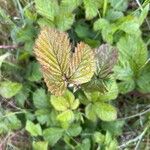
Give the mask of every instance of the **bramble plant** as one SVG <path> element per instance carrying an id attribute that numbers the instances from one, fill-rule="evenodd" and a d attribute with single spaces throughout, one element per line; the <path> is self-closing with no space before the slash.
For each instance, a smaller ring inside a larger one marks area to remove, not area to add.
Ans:
<path id="1" fill-rule="evenodd" d="M 136 149 L 149 149 L 150 109 L 149 104 L 150 82 L 150 68 L 149 57 L 150 39 L 149 35 L 150 31 L 149 16 L 149 0 L 57 0 L 19 0 L 7 2 L 2 0 L 0 7 L 0 96 L 0 149 L 13 150 L 47 150 L 51 149 L 56 150 L 99 150 Z"/>

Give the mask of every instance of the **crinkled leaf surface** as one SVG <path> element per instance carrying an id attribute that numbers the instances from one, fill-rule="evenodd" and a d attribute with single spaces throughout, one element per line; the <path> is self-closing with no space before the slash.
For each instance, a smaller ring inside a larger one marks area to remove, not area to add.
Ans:
<path id="1" fill-rule="evenodd" d="M 41 32 L 36 42 L 34 50 L 36 55 L 37 60 L 38 60 L 42 67 L 43 75 L 49 91 L 51 91 L 51 93 L 57 95 L 61 95 L 64 91 L 67 83 L 65 82 L 65 78 L 68 74 L 68 72 L 69 64 L 68 64 L 70 56 L 70 45 L 69 41 L 68 36 L 66 33 L 60 32 L 54 29 L 46 28 L 44 28 Z"/>
<path id="2" fill-rule="evenodd" d="M 72 53 L 72 58 L 70 55 L 71 51 L 71 47 L 69 41 L 68 36 L 66 33 L 58 31 L 54 29 L 46 28 L 44 28 L 41 32 L 36 42 L 34 49 L 36 56 L 37 59 L 41 65 L 44 78 L 45 81 L 50 92 L 55 95 L 62 95 L 64 92 L 66 88 L 68 83 L 71 83 L 77 85 L 88 82 L 92 77 L 94 73 L 95 67 L 94 57 L 92 49 L 86 44 L 82 43 L 78 44 L 76 48 L 74 53 Z"/>
<path id="3" fill-rule="evenodd" d="M 57 14 L 58 8 L 58 4 L 57 0 L 35 0 L 35 5 L 38 13 L 43 16 L 53 21 L 56 14 Z"/>
<path id="4" fill-rule="evenodd" d="M 94 2 L 91 0 L 83 0 L 85 9 L 86 19 L 90 20 L 91 19 L 95 17 L 98 13 L 98 9 L 100 5 L 100 0 L 95 0 Z"/>
<path id="5" fill-rule="evenodd" d="M 111 46 L 108 44 L 102 44 L 99 48 L 95 49 L 95 53 L 96 65 L 96 75 L 100 77 L 100 78 L 104 78 L 109 74 L 111 73 L 112 69 L 116 63 L 117 61 L 118 55 L 117 50 L 116 48 Z"/>
<path id="6" fill-rule="evenodd" d="M 94 57 L 93 52 L 89 46 L 88 45 L 81 42 L 82 43 L 79 43 L 75 49 L 75 52 L 73 54 L 70 65 L 70 69 L 71 75 L 69 81 L 69 82 L 77 85 L 80 84 L 88 82 L 92 77 L 94 73 L 95 67 Z"/>

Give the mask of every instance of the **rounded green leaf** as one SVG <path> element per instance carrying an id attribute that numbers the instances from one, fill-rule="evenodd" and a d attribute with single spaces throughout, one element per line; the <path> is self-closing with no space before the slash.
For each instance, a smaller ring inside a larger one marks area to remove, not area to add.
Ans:
<path id="1" fill-rule="evenodd" d="M 55 128 L 57 127 L 53 128 L 49 128 L 44 130 L 43 132 L 43 136 L 46 141 L 48 141 L 51 146 L 55 145 L 60 138 L 62 137 L 63 133 L 64 130 L 60 128 Z"/>
<path id="2" fill-rule="evenodd" d="M 14 96 L 21 90 L 22 86 L 22 84 L 14 82 L 8 81 L 3 81 L 1 82 L 0 83 L 0 95 L 5 98 L 10 98 Z"/>
<path id="3" fill-rule="evenodd" d="M 52 94 L 51 99 L 51 103 L 56 110 L 59 111 L 64 111 L 68 109 L 69 107 L 69 106 L 65 98 L 60 96 L 53 96 Z"/>
<path id="4" fill-rule="evenodd" d="M 106 121 L 112 121 L 116 119 L 117 117 L 117 113 L 116 108 L 111 105 L 110 104 L 97 102 L 97 103 L 94 104 L 94 107 L 97 115 L 101 120 Z"/>
<path id="5" fill-rule="evenodd" d="M 57 116 L 57 120 L 59 120 L 61 122 L 72 122 L 74 119 L 74 115 L 73 111 L 69 110 L 63 112 Z"/>

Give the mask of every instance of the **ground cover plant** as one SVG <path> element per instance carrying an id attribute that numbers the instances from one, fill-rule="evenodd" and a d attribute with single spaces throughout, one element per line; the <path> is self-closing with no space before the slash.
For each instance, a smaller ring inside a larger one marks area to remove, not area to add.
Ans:
<path id="1" fill-rule="evenodd" d="M 1 0 L 0 5 L 0 149 L 5 150 L 88 150 L 115 150 L 119 149 L 134 150 L 150 150 L 150 61 L 149 52 L 150 44 L 150 27 L 149 0 L 9 0 L 11 1 Z"/>

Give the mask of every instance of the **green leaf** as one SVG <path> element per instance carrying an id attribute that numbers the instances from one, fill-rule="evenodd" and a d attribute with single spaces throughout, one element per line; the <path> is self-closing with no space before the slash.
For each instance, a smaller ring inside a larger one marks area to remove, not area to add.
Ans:
<path id="1" fill-rule="evenodd" d="M 95 111 L 95 109 L 94 105 L 90 103 L 90 104 L 87 105 L 85 109 L 85 114 L 88 119 L 94 121 L 94 123 L 97 119 Z"/>
<path id="2" fill-rule="evenodd" d="M 69 123 L 73 121 L 74 119 L 74 115 L 73 111 L 69 110 L 67 110 L 61 113 L 57 116 L 57 120 L 59 120 L 61 122 L 68 122 Z"/>
<path id="3" fill-rule="evenodd" d="M 51 99 L 51 103 L 56 110 L 59 111 L 66 111 L 69 107 L 69 105 L 64 97 L 58 96 L 53 96 L 52 94 Z"/>
<path id="4" fill-rule="evenodd" d="M 12 131 L 13 130 L 17 130 L 21 128 L 21 122 L 14 113 L 15 112 L 12 112 L 4 111 L 1 107 L 0 112 L 0 134 L 5 134 Z"/>
<path id="5" fill-rule="evenodd" d="M 85 11 L 87 21 L 88 20 L 89 20 L 95 17 L 95 15 L 96 17 L 98 13 L 98 9 L 100 4 L 99 5 L 100 1 L 101 0 L 95 0 L 94 2 L 90 0 L 83 0 Z"/>
<path id="6" fill-rule="evenodd" d="M 86 138 L 82 141 L 82 143 L 77 145 L 76 150 L 90 150 L 91 148 L 91 143 L 90 139 Z"/>
<path id="7" fill-rule="evenodd" d="M 116 81 L 114 79 L 110 79 L 105 82 L 106 91 L 102 92 L 99 92 L 99 100 L 103 101 L 107 101 L 112 100 L 117 98 L 118 94 L 118 87 Z"/>
<path id="8" fill-rule="evenodd" d="M 102 133 L 98 132 L 95 132 L 93 136 L 95 142 L 101 144 L 103 144 L 105 139 L 105 137 Z"/>
<path id="9" fill-rule="evenodd" d="M 140 25 L 139 24 L 135 19 L 136 18 L 131 18 L 131 20 L 125 20 L 119 27 L 119 29 L 127 33 L 127 34 L 131 34 L 140 35 L 141 33 L 140 28 L 139 30 Z"/>
<path id="10" fill-rule="evenodd" d="M 20 92 L 15 95 L 15 100 L 17 104 L 21 107 L 24 107 L 25 102 L 27 99 L 29 95 L 30 87 L 25 85 L 23 85 L 23 87 Z"/>
<path id="11" fill-rule="evenodd" d="M 42 129 L 40 125 L 41 124 L 35 124 L 32 122 L 28 120 L 27 120 L 25 129 L 33 136 L 41 136 L 42 134 Z"/>
<path id="12" fill-rule="evenodd" d="M 44 141 L 37 141 L 39 142 L 34 142 L 32 143 L 33 149 L 34 150 L 48 150 L 48 142 Z"/>
<path id="13" fill-rule="evenodd" d="M 148 56 L 148 54 L 146 46 L 142 39 L 139 37 L 131 35 L 126 35 L 126 36 L 121 38 L 117 44 L 117 46 L 119 50 L 119 55 L 121 55 L 120 59 L 124 58 L 125 59 L 129 62 L 130 66 L 135 73 L 137 73 L 138 70 L 146 63 Z"/>
<path id="14" fill-rule="evenodd" d="M 47 0 L 35 0 L 35 4 L 37 12 L 44 17 L 46 17 L 48 19 L 53 21 L 55 16 L 58 12 L 59 7 L 58 6 L 57 0 L 49 0 L 51 1 Z"/>
<path id="15" fill-rule="evenodd" d="M 97 115 L 101 120 L 106 121 L 112 121 L 116 119 L 117 117 L 117 113 L 116 108 L 111 105 L 106 103 L 96 102 L 94 105 L 95 111 Z"/>
<path id="16" fill-rule="evenodd" d="M 101 79 L 96 77 L 94 78 L 88 83 L 82 86 L 86 92 L 86 95 L 89 96 L 89 100 L 96 101 L 106 101 L 116 99 L 118 95 L 118 87 L 114 78 L 115 77 L 110 76 L 110 77 L 105 79 Z M 97 97 L 94 97 L 95 96 Z"/>
<path id="17" fill-rule="evenodd" d="M 45 92 L 45 89 L 41 88 L 37 89 L 33 94 L 33 102 L 35 107 L 39 109 L 44 108 L 49 108 L 49 105 L 48 98 Z"/>
<path id="18" fill-rule="evenodd" d="M 14 82 L 8 81 L 1 81 L 0 84 L 0 95 L 5 98 L 10 98 L 14 96 L 21 90 L 22 86 L 22 84 Z"/>
<path id="19" fill-rule="evenodd" d="M 114 21 L 124 16 L 124 14 L 120 11 L 115 10 L 113 9 L 109 9 L 107 12 L 106 16 L 107 20 Z"/>
<path id="20" fill-rule="evenodd" d="M 51 121 L 51 117 L 50 112 L 51 114 L 50 109 L 46 109 L 44 108 L 42 109 L 38 109 L 35 113 L 36 116 L 39 123 L 43 125 L 44 124 L 46 123 L 48 126 L 51 122 L 50 119 Z"/>
<path id="21" fill-rule="evenodd" d="M 49 129 L 45 129 L 43 132 L 43 135 L 45 140 L 48 141 L 51 146 L 55 145 L 61 137 L 62 137 L 63 133 L 64 130 L 60 128 L 47 128 Z"/>
<path id="22" fill-rule="evenodd" d="M 109 1 L 111 5 L 115 10 L 124 11 L 127 9 L 128 5 L 128 0 L 109 0 Z"/>
<path id="23" fill-rule="evenodd" d="M 150 65 L 149 61 L 143 69 L 141 69 L 141 70 L 136 81 L 137 85 L 137 90 L 143 93 L 150 93 Z"/>
<path id="24" fill-rule="evenodd" d="M 122 130 L 124 123 L 124 121 L 123 121 L 115 120 L 117 121 L 106 122 L 102 122 L 101 124 L 102 128 L 106 131 L 108 131 L 114 136 L 118 136 L 122 134 Z"/>
<path id="25" fill-rule="evenodd" d="M 74 100 L 74 101 L 71 105 L 71 109 L 74 110 L 78 108 L 79 104 L 80 104 L 79 99 L 78 99 Z"/>
<path id="26" fill-rule="evenodd" d="M 71 12 L 79 6 L 82 2 L 82 0 L 70 0 L 72 1 L 68 0 L 62 0 L 60 5 L 61 7 L 62 5 L 63 9 L 64 7 L 67 12 Z"/>
<path id="27" fill-rule="evenodd" d="M 69 135 L 75 137 L 79 135 L 81 133 L 82 129 L 80 125 L 78 124 L 72 124 L 68 130 Z"/>
<path id="28" fill-rule="evenodd" d="M 93 27 L 95 31 L 101 30 L 105 27 L 107 26 L 108 27 L 110 25 L 108 21 L 105 19 L 101 18 L 97 20 L 94 22 L 94 23 Z"/>
<path id="29" fill-rule="evenodd" d="M 70 29 L 74 21 L 75 16 L 73 15 L 75 14 L 70 13 L 66 13 L 64 9 L 63 11 L 60 11 L 58 16 L 56 17 L 55 22 L 57 28 L 62 31 L 66 31 L 66 30 Z"/>
<path id="30" fill-rule="evenodd" d="M 150 5 L 148 4 L 147 4 L 142 11 L 139 18 L 138 17 L 139 21 L 139 23 L 141 26 L 144 21 L 145 18 L 146 20 L 146 16 L 147 16 L 149 11 L 149 7 Z"/>
<path id="31" fill-rule="evenodd" d="M 42 74 L 40 70 L 40 65 L 38 63 L 34 62 L 33 62 L 29 64 L 27 71 L 27 77 L 29 81 L 40 81 L 42 77 Z"/>
<path id="32" fill-rule="evenodd" d="M 10 56 L 10 53 L 6 53 L 0 56 L 0 80 L 1 78 L 1 68 L 2 64 L 6 58 Z M 0 7 L 0 9 L 1 9 L 1 8 Z"/>

